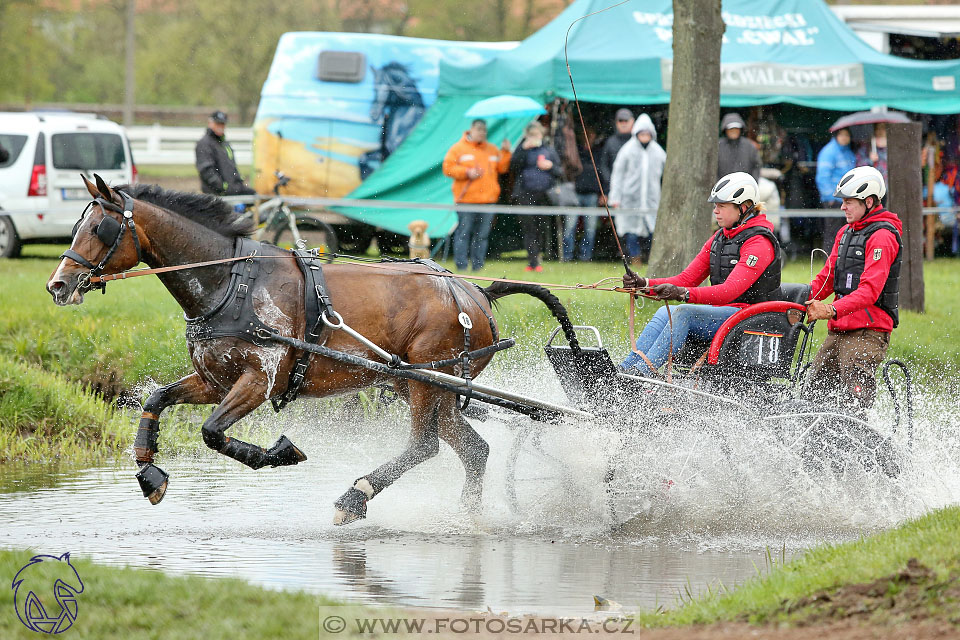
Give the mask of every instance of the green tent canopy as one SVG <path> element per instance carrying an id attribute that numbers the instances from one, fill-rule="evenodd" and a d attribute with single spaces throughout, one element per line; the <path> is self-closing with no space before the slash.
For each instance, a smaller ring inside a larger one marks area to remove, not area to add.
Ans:
<path id="1" fill-rule="evenodd" d="M 567 55 L 580 101 L 621 104 L 663 104 L 669 102 L 672 61 L 672 0 L 649 0 L 622 4 L 607 10 L 608 0 L 577 0 L 560 15 L 515 48 L 471 68 L 441 62 L 438 100 L 399 150 L 349 197 L 452 203 L 451 183 L 439 169 L 444 153 L 470 124 L 461 116 L 475 101 L 500 94 L 524 95 L 546 102 L 555 96 L 573 99 L 564 51 L 568 29 Z M 856 111 L 882 105 L 914 113 L 960 113 L 960 93 L 957 89 L 960 61 L 916 61 L 879 53 L 856 36 L 821 0 L 723 0 L 723 17 L 726 27 L 721 57 L 721 106 L 735 107 L 786 102 L 821 109 Z M 407 221 L 419 216 L 431 222 L 430 235 L 440 236 L 457 223 L 454 213 L 432 211 L 413 217 L 410 211 L 367 211 L 361 219 L 405 234 Z M 523 122 L 499 122 L 489 138 L 496 142 L 504 135 L 516 138 Z"/>

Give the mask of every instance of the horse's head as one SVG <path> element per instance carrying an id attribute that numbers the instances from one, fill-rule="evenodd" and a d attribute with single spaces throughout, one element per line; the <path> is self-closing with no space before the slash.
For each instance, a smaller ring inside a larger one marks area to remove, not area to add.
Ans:
<path id="1" fill-rule="evenodd" d="M 116 273 L 132 268 L 142 260 L 142 246 L 148 242 L 141 227 L 139 231 L 133 220 L 134 201 L 122 191 L 111 189 L 99 175 L 95 175 L 96 185 L 83 177 L 87 189 L 93 199 L 84 210 L 74 228 L 71 247 L 61 255 L 61 261 L 46 286 L 57 305 L 80 304 L 86 291 L 106 286 L 91 279 L 102 275 Z"/>
<path id="2" fill-rule="evenodd" d="M 406 66 L 400 63 L 393 61 L 378 69 L 372 66 L 374 89 L 374 97 L 370 112 L 371 118 L 374 122 L 380 122 L 387 108 L 395 108 L 407 106 L 423 107 L 423 102 L 416 83 Z"/>

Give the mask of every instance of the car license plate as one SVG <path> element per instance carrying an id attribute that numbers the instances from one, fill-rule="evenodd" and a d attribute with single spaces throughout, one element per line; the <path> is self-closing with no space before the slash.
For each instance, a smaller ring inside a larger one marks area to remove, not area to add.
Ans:
<path id="1" fill-rule="evenodd" d="M 83 188 L 62 188 L 61 192 L 63 200 L 85 200 L 90 198 L 88 191 Z"/>

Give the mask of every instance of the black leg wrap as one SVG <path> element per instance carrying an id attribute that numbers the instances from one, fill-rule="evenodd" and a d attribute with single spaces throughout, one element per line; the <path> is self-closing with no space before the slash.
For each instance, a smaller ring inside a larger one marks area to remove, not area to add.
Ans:
<path id="1" fill-rule="evenodd" d="M 266 451 L 261 447 L 235 439 L 230 438 L 226 438 L 219 452 L 244 464 L 255 470 L 259 469 L 268 464 L 267 455 Z"/>
<path id="2" fill-rule="evenodd" d="M 154 505 L 158 504 L 164 497 L 168 484 L 169 475 L 161 469 L 150 463 L 143 463 L 136 476 L 144 496 Z"/>
<path id="3" fill-rule="evenodd" d="M 366 494 L 358 489 L 351 487 L 334 504 L 335 508 L 350 514 L 355 517 L 347 519 L 344 522 L 336 524 L 345 524 L 357 519 L 365 518 L 367 509 L 367 498 Z"/>
<path id="4" fill-rule="evenodd" d="M 153 456 L 158 450 L 159 423 L 158 419 L 144 415 L 140 420 L 138 429 L 133 446 L 138 461 L 145 462 L 152 462 Z"/>

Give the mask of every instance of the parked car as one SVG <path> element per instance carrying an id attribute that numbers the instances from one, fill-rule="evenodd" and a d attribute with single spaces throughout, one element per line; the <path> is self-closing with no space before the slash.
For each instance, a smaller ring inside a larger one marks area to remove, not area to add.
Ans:
<path id="1" fill-rule="evenodd" d="M 109 183 L 116 185 L 136 182 L 136 171 L 128 139 L 122 126 L 96 114 L 53 112 L 1 112 L 0 117 L 0 144 L 7 153 L 0 154 L 0 257 L 17 257 L 23 243 L 69 240 L 71 230 L 89 196 L 80 177 L 82 173 L 90 179 L 95 171 Z"/>

